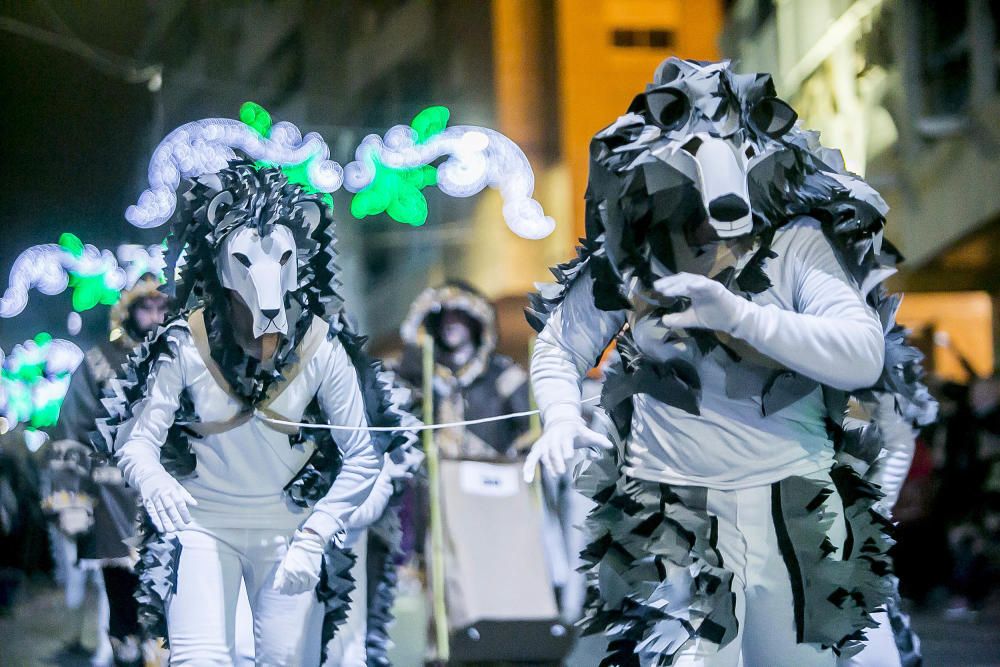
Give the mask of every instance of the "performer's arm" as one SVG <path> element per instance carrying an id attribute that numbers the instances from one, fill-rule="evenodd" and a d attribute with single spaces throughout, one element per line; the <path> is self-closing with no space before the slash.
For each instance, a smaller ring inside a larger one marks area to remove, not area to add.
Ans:
<path id="1" fill-rule="evenodd" d="M 566 471 L 566 461 L 572 458 L 574 447 L 611 447 L 611 443 L 604 437 L 587 428 L 581 415 L 581 383 L 587 371 L 596 365 L 601 354 L 626 321 L 624 311 L 602 311 L 595 307 L 590 272 L 585 269 L 569 287 L 565 298 L 554 310 L 536 341 L 532 357 L 530 375 L 536 403 L 541 411 L 544 434 L 534 445 L 525 465 L 525 479 L 533 479 L 535 465 L 540 461 L 558 475 Z"/>
<path id="2" fill-rule="evenodd" d="M 361 505 L 350 515 L 347 525 L 348 530 L 360 530 L 366 528 L 378 520 L 385 511 L 394 491 L 392 468 L 392 462 L 387 459 L 377 477 L 371 492 Z"/>
<path id="3" fill-rule="evenodd" d="M 115 450 L 118 466 L 128 483 L 139 491 L 148 514 L 159 532 L 172 532 L 185 526 L 191 519 L 187 506 L 198 504 L 160 462 L 160 450 L 174 421 L 184 386 L 183 370 L 177 347 L 173 347 L 173 355 L 161 354 L 155 361 L 146 381 L 145 394 L 132 406 L 132 417 L 119 428 L 115 438 Z M 160 335 L 173 335 L 169 332 Z"/>
<path id="4" fill-rule="evenodd" d="M 380 500 L 371 498 L 382 464 L 382 457 L 376 451 L 369 433 L 365 431 L 350 431 L 334 434 L 342 455 L 342 467 L 325 496 L 317 502 L 309 516 L 295 533 L 292 541 L 275 574 L 272 588 L 286 595 L 298 594 L 314 589 L 320 579 L 323 554 L 330 540 L 342 545 L 352 516 L 364 507 L 374 510 Z M 326 419 L 333 424 L 353 426 L 367 426 L 364 402 L 355 369 L 342 345 L 334 342 L 317 396 Z"/>
<path id="5" fill-rule="evenodd" d="M 683 273 L 661 279 L 654 286 L 663 296 L 683 296 L 691 299 L 691 306 L 687 310 L 662 317 L 664 325 L 679 328 L 706 328 L 730 334 L 786 367 L 817 381 L 838 389 L 850 390 L 872 386 L 881 375 L 884 358 L 884 339 L 879 319 L 844 272 L 822 231 L 810 224 L 792 232 L 801 235 L 802 242 L 792 246 L 791 269 L 781 275 L 794 284 L 795 310 L 786 310 L 773 305 L 757 305 L 730 292 L 719 283 L 703 276 Z"/>
<path id="6" fill-rule="evenodd" d="M 874 417 L 883 438 L 883 454 L 875 466 L 872 481 L 880 486 L 885 498 L 880 502 L 890 510 L 895 504 L 910 468 L 915 451 L 916 432 L 912 425 L 899 413 L 895 406 L 895 399 L 892 394 L 880 393 L 877 398 L 878 402 L 874 411 Z"/>
<path id="7" fill-rule="evenodd" d="M 344 529 L 351 514 L 361 507 L 371 493 L 382 466 L 382 458 L 376 451 L 369 433 L 364 431 L 336 432 L 335 437 L 342 454 L 342 467 L 326 495 L 314 507 L 312 513 L 303 525 L 304 529 L 316 533 L 326 541 L 332 540 L 336 534 Z M 321 408 L 330 423 L 354 426 L 367 426 L 365 407 L 356 371 L 342 345 L 334 343 L 318 396 Z"/>

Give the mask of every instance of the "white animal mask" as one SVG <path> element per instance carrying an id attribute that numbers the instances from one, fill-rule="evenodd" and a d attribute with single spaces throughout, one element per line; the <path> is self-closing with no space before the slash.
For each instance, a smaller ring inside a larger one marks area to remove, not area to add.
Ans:
<path id="1" fill-rule="evenodd" d="M 267 333 L 288 334 L 288 322 L 285 304 L 285 294 L 297 288 L 298 283 L 295 240 L 290 230 L 281 224 L 272 226 L 269 234 L 261 237 L 254 226 L 243 226 L 226 236 L 221 245 L 218 263 L 221 282 L 225 288 L 236 291 L 250 309 L 253 317 L 253 336 L 258 338 Z"/>
<path id="2" fill-rule="evenodd" d="M 703 132 L 695 135 L 665 160 L 687 175 L 697 184 L 709 222 L 721 238 L 737 237 L 752 231 L 753 223 L 749 200 L 747 177 L 749 170 L 759 159 L 752 144 L 745 141 L 741 142 L 736 137 L 722 138 Z"/>

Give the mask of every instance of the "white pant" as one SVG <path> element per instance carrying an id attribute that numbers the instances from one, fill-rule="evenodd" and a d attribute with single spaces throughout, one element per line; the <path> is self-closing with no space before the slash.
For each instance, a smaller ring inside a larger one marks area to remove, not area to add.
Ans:
<path id="1" fill-rule="evenodd" d="M 878 627 L 866 630 L 866 639 L 862 651 L 850 658 L 843 658 L 838 661 L 838 667 L 901 667 L 901 660 L 899 650 L 895 642 L 895 638 L 887 612 L 879 612 L 872 615 L 874 620 L 878 622 Z"/>
<path id="2" fill-rule="evenodd" d="M 772 513 L 771 487 L 767 485 L 732 491 L 708 490 L 707 511 L 718 518 L 718 546 L 725 569 L 734 574 L 733 585 L 736 601 L 735 610 L 739 628 L 737 637 L 721 649 L 713 642 L 696 640 L 678 651 L 673 666 L 750 667 L 771 667 L 782 665 L 801 667 L 833 667 L 838 662 L 832 650 L 822 650 L 812 645 L 797 643 L 793 599 L 789 573 L 779 548 Z M 827 509 L 839 515 L 828 536 L 835 545 L 842 544 L 846 535 L 843 518 L 843 507 L 838 495 L 834 494 L 826 501 Z"/>
<path id="3" fill-rule="evenodd" d="M 252 611 L 256 664 L 261 666 L 318 665 L 323 611 L 313 591 L 291 596 L 280 594 L 272 588 L 275 571 L 292 537 L 284 531 L 253 529 L 204 529 L 196 525 L 176 533 L 181 545 L 176 589 L 166 600 L 171 665 L 230 666 L 237 661 L 235 645 L 237 602 L 243 580 Z"/>
<path id="4" fill-rule="evenodd" d="M 345 622 L 337 628 L 334 638 L 327 644 L 327 656 L 324 664 L 333 667 L 366 667 L 367 663 L 367 583 L 367 552 L 368 530 L 363 530 L 350 532 L 345 546 L 353 551 L 357 560 L 351 571 L 356 587 L 350 594 L 351 602 Z"/>

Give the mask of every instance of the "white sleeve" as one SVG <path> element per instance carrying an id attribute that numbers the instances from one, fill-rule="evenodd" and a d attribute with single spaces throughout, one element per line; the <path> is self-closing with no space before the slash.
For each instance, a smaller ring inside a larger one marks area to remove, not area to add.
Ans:
<path id="1" fill-rule="evenodd" d="M 554 310 L 536 340 L 532 357 L 530 374 L 535 400 L 541 411 L 543 424 L 547 424 L 566 419 L 579 418 L 581 414 L 581 383 L 588 370 L 596 365 L 601 354 L 626 321 L 624 311 L 601 311 L 594 305 L 593 285 L 589 269 L 584 269 L 568 288 L 565 298 Z"/>
<path id="2" fill-rule="evenodd" d="M 883 453 L 877 464 L 872 481 L 880 486 L 885 495 L 884 504 L 891 509 L 895 504 L 909 471 L 915 451 L 916 431 L 906 419 L 896 410 L 894 397 L 890 394 L 880 394 L 874 415 L 883 439 Z"/>
<path id="3" fill-rule="evenodd" d="M 841 390 L 850 390 L 872 386 L 881 375 L 884 359 L 884 337 L 879 319 L 842 268 L 832 248 L 818 226 L 804 225 L 792 231 L 797 237 L 787 250 L 792 269 L 783 273 L 782 278 L 793 282 L 794 312 L 772 305 L 752 305 L 735 327 L 733 335 L 784 366 L 821 383 Z"/>
<path id="4" fill-rule="evenodd" d="M 351 530 L 360 530 L 368 527 L 380 518 L 385 511 L 393 494 L 394 488 L 389 465 L 385 464 L 379 473 L 371 492 L 367 498 L 350 517 L 346 527 Z"/>
<path id="5" fill-rule="evenodd" d="M 130 486 L 138 489 L 145 478 L 152 474 L 164 472 L 164 468 L 160 462 L 160 451 L 175 420 L 175 414 L 179 407 L 181 394 L 185 385 L 181 357 L 183 350 L 179 345 L 173 357 L 162 354 L 154 361 L 147 379 L 143 397 L 133 405 L 131 418 L 119 427 L 115 437 L 115 450 L 118 466 Z M 166 332 L 160 335 L 171 335 Z"/>
<path id="6" fill-rule="evenodd" d="M 334 434 L 342 456 L 342 467 L 326 495 L 317 502 L 303 526 L 315 532 L 328 541 L 344 529 L 351 514 L 364 503 L 369 496 L 381 469 L 381 457 L 377 453 L 369 433 L 365 431 L 347 431 Z M 317 397 L 326 419 L 333 424 L 355 426 L 367 426 L 365 407 L 355 368 L 340 342 L 334 341 Z"/>

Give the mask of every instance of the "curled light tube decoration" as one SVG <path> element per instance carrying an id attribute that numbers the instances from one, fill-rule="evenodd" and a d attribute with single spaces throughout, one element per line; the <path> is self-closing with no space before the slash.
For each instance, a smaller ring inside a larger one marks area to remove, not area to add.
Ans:
<path id="1" fill-rule="evenodd" d="M 366 137 L 355 151 L 355 160 L 344 168 L 344 186 L 355 194 L 372 184 L 376 174 L 376 163 L 395 169 L 410 169 L 429 164 L 439 157 L 449 156 L 437 169 L 437 187 L 446 194 L 455 197 L 468 197 L 478 193 L 488 186 L 498 189 L 503 199 L 503 216 L 509 228 L 524 239 L 540 239 L 549 235 L 555 227 L 555 221 L 544 213 L 540 204 L 532 198 L 534 179 L 530 164 L 521 149 L 507 137 L 491 129 L 474 126 L 454 126 L 445 129 L 422 142 L 418 141 L 418 133 L 411 127 L 399 125 L 390 129 L 383 138 L 373 134 Z"/>
<path id="2" fill-rule="evenodd" d="M 70 341 L 54 339 L 47 333 L 40 333 L 30 340 L 15 346 L 7 356 L 0 352 L 0 432 L 13 428 L 21 422 L 27 425 L 26 437 L 38 429 L 53 426 L 58 419 L 59 411 L 69 387 L 71 375 L 82 361 L 84 356 L 82 350 Z M 41 437 L 28 438 L 28 445 L 37 447 L 45 439 Z"/>
<path id="3" fill-rule="evenodd" d="M 195 121 L 182 125 L 167 135 L 155 149 L 148 168 L 149 188 L 141 194 L 137 203 L 126 210 L 125 217 L 132 225 L 142 228 L 158 227 L 169 219 L 176 207 L 176 191 L 182 178 L 195 177 L 220 171 L 236 156 L 234 150 L 238 149 L 254 159 L 280 166 L 307 165 L 305 170 L 310 186 L 320 192 L 331 193 L 339 189 L 343 180 L 343 171 L 339 164 L 329 159 L 329 147 L 318 133 L 310 133 L 303 137 L 296 126 L 287 122 L 271 124 L 268 116 L 266 124 L 253 126 L 242 120 L 214 118 Z M 251 112 L 267 113 L 254 104 Z M 247 104 L 240 116 L 245 116 Z"/>
<path id="4" fill-rule="evenodd" d="M 34 289 L 47 295 L 59 294 L 69 287 L 73 287 L 73 308 L 78 311 L 88 310 L 99 303 L 109 304 L 114 302 L 121 290 L 131 288 L 139 278 L 148 273 L 160 276 L 166 266 L 161 245 L 143 246 L 128 244 L 118 246 L 117 257 L 109 250 L 82 243 L 75 235 L 66 233 L 61 236 L 58 244 L 45 244 L 29 247 L 18 256 L 11 269 L 8 286 L 0 300 L 0 318 L 11 318 L 22 312 L 27 304 L 30 290 Z"/>

